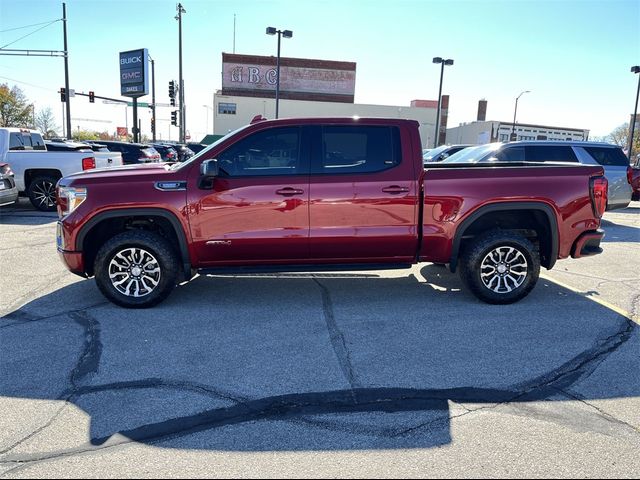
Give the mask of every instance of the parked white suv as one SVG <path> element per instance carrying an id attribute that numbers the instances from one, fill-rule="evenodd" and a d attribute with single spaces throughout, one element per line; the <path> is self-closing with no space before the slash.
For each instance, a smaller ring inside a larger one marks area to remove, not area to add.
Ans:
<path id="1" fill-rule="evenodd" d="M 621 148 L 615 145 L 597 142 L 555 141 L 520 141 L 505 143 L 494 143 L 468 148 L 457 153 L 443 161 L 447 163 L 480 163 L 500 161 L 521 162 L 562 162 L 579 163 L 587 165 L 602 165 L 609 185 L 607 210 L 613 210 L 627 207 L 631 200 L 631 175 L 632 171 L 628 159 L 624 154 Z"/>

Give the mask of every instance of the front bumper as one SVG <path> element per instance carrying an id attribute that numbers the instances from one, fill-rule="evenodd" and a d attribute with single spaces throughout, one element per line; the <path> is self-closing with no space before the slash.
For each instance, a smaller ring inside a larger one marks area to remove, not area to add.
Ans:
<path id="1" fill-rule="evenodd" d="M 574 243 L 571 253 L 572 258 L 578 258 L 596 255 L 602 253 L 603 249 L 599 246 L 606 233 L 601 229 L 585 232 L 579 236 L 577 240 Z"/>
<path id="2" fill-rule="evenodd" d="M 70 251 L 65 250 L 65 244 L 62 231 L 62 225 L 58 221 L 56 231 L 56 242 L 58 254 L 63 263 L 69 271 L 79 276 L 86 277 L 84 269 L 84 261 L 82 252 Z"/>

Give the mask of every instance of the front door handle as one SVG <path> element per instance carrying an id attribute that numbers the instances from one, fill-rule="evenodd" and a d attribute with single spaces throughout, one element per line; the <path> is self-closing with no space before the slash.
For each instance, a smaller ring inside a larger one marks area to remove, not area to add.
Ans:
<path id="1" fill-rule="evenodd" d="M 277 190 L 275 193 L 279 195 L 286 196 L 300 195 L 304 193 L 304 191 L 300 189 L 296 189 L 291 187 L 288 187 Z"/>
<path id="2" fill-rule="evenodd" d="M 405 193 L 409 192 L 409 188 L 405 187 L 401 187 L 397 185 L 391 185 L 393 186 L 386 187 L 381 190 L 386 193 L 396 194 Z"/>

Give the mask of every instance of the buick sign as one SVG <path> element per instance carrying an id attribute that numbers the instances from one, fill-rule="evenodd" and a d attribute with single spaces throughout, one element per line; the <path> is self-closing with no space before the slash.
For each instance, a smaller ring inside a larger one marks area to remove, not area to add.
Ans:
<path id="1" fill-rule="evenodd" d="M 149 94 L 148 55 L 148 49 L 140 49 L 119 53 L 121 96 L 136 98 Z"/>

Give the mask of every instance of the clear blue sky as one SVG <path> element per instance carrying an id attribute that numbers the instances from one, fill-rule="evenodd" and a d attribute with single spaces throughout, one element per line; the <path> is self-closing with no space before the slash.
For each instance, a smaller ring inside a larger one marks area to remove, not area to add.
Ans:
<path id="1" fill-rule="evenodd" d="M 532 90 L 519 100 L 517 121 L 590 129 L 593 135 L 604 135 L 628 120 L 634 105 L 638 76 L 630 73 L 630 66 L 640 64 L 640 0 L 558 1 L 432 1 L 372 0 L 278 1 L 266 0 L 204 1 L 184 0 L 183 39 L 187 126 L 194 138 L 205 133 L 205 125 L 214 90 L 221 88 L 221 52 L 233 51 L 233 17 L 236 13 L 236 54 L 276 55 L 276 37 L 264 35 L 267 26 L 294 30 L 293 39 L 283 39 L 282 56 L 357 62 L 356 103 L 407 105 L 414 99 L 437 99 L 440 66 L 431 63 L 434 55 L 455 59 L 455 65 L 445 69 L 443 94 L 450 94 L 449 127 L 475 119 L 478 99 L 488 99 L 488 119 L 511 121 L 515 98 L 522 90 Z M 168 102 L 167 82 L 178 77 L 176 2 L 158 0 L 100 1 L 92 0 L 67 1 L 71 88 L 119 98 L 118 52 L 145 47 L 156 61 L 157 102 Z M 63 60 L 58 58 L 0 56 L 0 82 L 19 85 L 38 109 L 50 105 L 62 125 L 58 88 L 64 85 Z M 5 31 L 12 28 L 62 18 L 62 3 L 56 1 L 0 0 L 0 47 L 38 28 Z M 72 119 L 101 119 L 108 123 L 74 120 L 72 128 L 101 128 L 111 131 L 125 123 L 124 107 L 88 103 L 87 98 L 77 97 L 72 102 Z M 62 49 L 62 27 L 60 21 L 6 48 Z M 169 107 L 158 111 L 158 128 L 164 139 L 169 133 Z M 149 133 L 149 112 L 142 111 L 143 132 Z"/>

